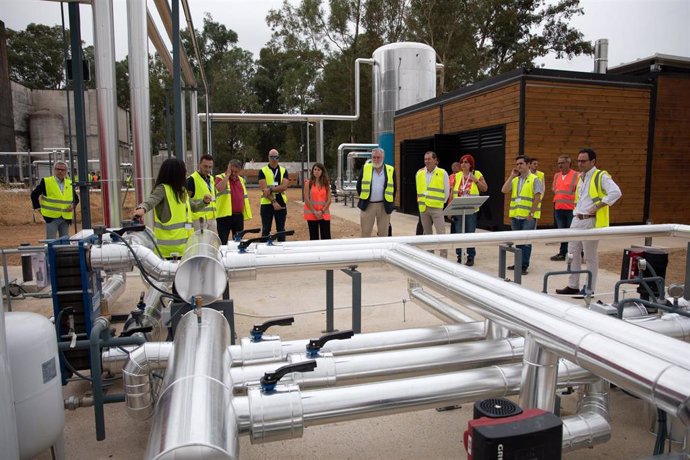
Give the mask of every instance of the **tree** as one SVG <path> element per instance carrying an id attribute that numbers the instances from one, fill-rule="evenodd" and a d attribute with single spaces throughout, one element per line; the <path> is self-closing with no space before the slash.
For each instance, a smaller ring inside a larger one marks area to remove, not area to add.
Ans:
<path id="1" fill-rule="evenodd" d="M 58 89 L 64 87 L 64 61 L 63 48 L 64 44 L 62 28 L 58 26 L 51 27 L 38 24 L 30 23 L 24 31 L 15 31 L 11 29 L 7 29 L 8 60 L 10 69 L 10 79 L 32 89 Z"/>

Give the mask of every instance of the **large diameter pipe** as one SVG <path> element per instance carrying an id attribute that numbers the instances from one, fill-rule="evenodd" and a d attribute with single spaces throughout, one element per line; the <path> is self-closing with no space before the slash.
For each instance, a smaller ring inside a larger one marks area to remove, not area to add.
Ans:
<path id="1" fill-rule="evenodd" d="M 457 279 L 470 282 L 474 286 L 495 292 L 501 292 L 505 297 L 576 325 L 583 327 L 631 347 L 658 357 L 690 371 L 690 345 L 678 341 L 641 328 L 633 328 L 630 323 L 585 309 L 580 306 L 525 289 L 518 285 L 505 282 L 496 278 L 441 259 L 416 248 L 407 246 L 398 246 L 394 251 L 423 261 L 426 266 L 441 270 Z"/>
<path id="2" fill-rule="evenodd" d="M 370 333 L 357 334 L 346 340 L 328 341 L 321 350 L 334 355 L 352 354 L 441 345 L 467 341 L 480 340 L 484 338 L 484 326 L 482 321 L 462 324 L 452 324 L 426 328 L 418 328 Z M 283 341 L 279 340 L 266 340 L 259 342 L 253 342 L 247 336 L 240 340 L 240 345 L 231 345 L 230 350 L 233 365 L 251 365 L 263 362 L 285 360 L 289 354 L 305 352 L 309 340 Z"/>
<path id="3" fill-rule="evenodd" d="M 193 304 L 193 299 L 201 297 L 203 306 L 210 304 L 221 297 L 227 286 L 227 278 L 220 254 L 220 240 L 217 234 L 210 231 L 198 230 L 189 237 L 186 248 L 175 274 L 175 283 L 176 289 L 181 298 Z"/>
<path id="4" fill-rule="evenodd" d="M 89 250 L 89 259 L 92 270 L 103 270 L 107 272 L 127 271 L 131 271 L 134 263 L 134 256 L 127 247 L 121 244 L 106 244 L 99 246 L 91 246 Z M 166 260 L 159 257 L 151 250 L 143 246 L 136 245 L 132 247 L 137 258 L 144 268 L 144 269 L 153 279 L 163 282 L 173 282 L 178 265 L 176 262 Z"/>
<path id="5" fill-rule="evenodd" d="M 151 373 L 157 370 L 162 370 L 166 368 L 172 352 L 172 343 L 164 342 L 148 342 L 129 352 L 129 357 L 122 371 L 127 412 L 130 417 L 140 420 L 148 419 L 153 414 L 155 401 L 154 386 L 151 381 L 152 377 Z M 103 352 L 103 368 L 113 374 L 119 373 L 117 366 L 113 367 L 113 362 L 119 362 L 117 349 L 111 349 L 109 353 Z"/>
<path id="6" fill-rule="evenodd" d="M 433 289 L 459 302 L 467 301 L 472 305 L 480 305 L 477 311 L 488 318 L 523 334 L 532 333 L 539 344 L 652 403 L 690 424 L 690 371 L 652 354 L 592 331 L 586 326 L 580 326 L 504 296 L 505 290 L 490 291 L 459 278 L 454 271 L 456 264 L 448 263 L 443 270 L 444 264 L 431 263 L 426 257 L 426 251 L 402 246 L 385 254 L 388 262 Z M 617 325 L 622 325 L 633 338 L 640 329 L 620 321 L 597 314 L 595 321 L 600 324 L 609 319 Z M 690 345 L 675 340 L 674 352 L 681 354 L 690 354 Z M 667 338 L 654 333 L 656 343 Z M 415 257 L 409 257 L 407 250 L 411 250 Z"/>
<path id="7" fill-rule="evenodd" d="M 125 290 L 126 282 L 126 275 L 122 273 L 117 273 L 109 276 L 103 284 L 102 289 L 102 300 L 106 302 L 109 306 L 113 305 Z"/>
<path id="8" fill-rule="evenodd" d="M 563 451 L 566 452 L 582 448 L 589 448 L 608 441 L 611 436 L 611 430 L 609 412 L 609 383 L 604 380 L 600 380 L 584 386 L 584 392 L 578 406 L 578 413 L 563 419 Z"/>
<path id="9" fill-rule="evenodd" d="M 149 439 L 146 458 L 163 460 L 200 458 L 239 459 L 238 435 L 234 411 L 231 403 L 231 389 L 224 383 L 229 365 L 228 348 L 231 336 L 230 328 L 222 313 L 202 307 L 200 317 L 192 311 L 183 316 L 178 324 L 171 358 L 158 402 Z"/>
<path id="10" fill-rule="evenodd" d="M 300 388 L 347 385 L 382 379 L 397 378 L 434 372 L 445 372 L 509 362 L 521 358 L 523 350 L 523 338 L 517 338 L 499 341 L 475 342 L 402 350 L 351 355 L 344 355 L 336 357 L 323 355 L 316 358 L 317 366 L 313 371 L 301 373 L 297 372 L 285 376 L 282 381 L 298 384 Z M 281 365 L 274 363 L 230 368 L 231 377 L 235 391 L 242 390 L 249 385 L 256 385 L 261 377 L 266 373 L 275 371 Z M 307 359 L 304 354 L 293 354 L 288 357 L 288 362 L 297 363 Z"/>
<path id="11" fill-rule="evenodd" d="M 690 318 L 675 314 L 665 314 L 660 317 L 648 315 L 643 317 L 637 317 L 623 320 L 629 323 L 655 332 L 661 334 L 681 340 L 685 342 L 690 342 Z"/>
<path id="12" fill-rule="evenodd" d="M 240 434 L 248 434 L 263 441 L 293 438 L 301 436 L 303 427 L 388 415 L 475 401 L 482 398 L 514 395 L 518 392 L 522 365 L 517 363 L 436 375 L 411 378 L 337 388 L 324 388 L 299 392 L 301 397 L 301 403 L 295 403 L 294 395 L 287 396 L 283 393 L 295 392 L 294 385 L 287 385 L 274 393 L 265 393 L 253 388 L 248 397 L 236 396 L 232 402 Z M 582 383 L 598 381 L 596 377 L 570 363 L 562 362 L 559 368 L 559 386 L 571 386 L 575 380 Z M 251 422 L 268 418 L 272 421 L 270 431 L 265 429 L 265 425 Z M 271 412 L 266 415 L 258 412 L 270 407 Z M 270 403 L 274 398 L 277 404 Z"/>
<path id="13" fill-rule="evenodd" d="M 101 188 L 104 217 L 104 222 L 107 227 L 119 226 L 121 221 L 120 198 L 120 168 L 118 150 L 117 104 L 115 66 L 114 24 L 113 17 L 113 5 L 111 0 L 92 0 L 92 6 L 94 33 L 96 86 L 98 104 L 96 108 L 99 138 L 101 179 Z"/>
<path id="14" fill-rule="evenodd" d="M 519 405 L 524 409 L 530 409 L 535 408 L 554 412 L 558 371 L 558 355 L 540 346 L 530 333 L 525 339 L 524 345 L 523 364 Z"/>

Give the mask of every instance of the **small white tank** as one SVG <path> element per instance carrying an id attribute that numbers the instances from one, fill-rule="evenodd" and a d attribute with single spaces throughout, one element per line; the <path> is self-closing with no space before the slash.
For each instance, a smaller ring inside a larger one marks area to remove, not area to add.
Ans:
<path id="1" fill-rule="evenodd" d="M 31 459 L 57 442 L 62 434 L 64 426 L 64 410 L 56 336 L 54 326 L 48 319 L 39 314 L 27 312 L 10 312 L 5 314 L 5 324 L 10 368 L 12 380 L 20 455 L 20 459 Z"/>

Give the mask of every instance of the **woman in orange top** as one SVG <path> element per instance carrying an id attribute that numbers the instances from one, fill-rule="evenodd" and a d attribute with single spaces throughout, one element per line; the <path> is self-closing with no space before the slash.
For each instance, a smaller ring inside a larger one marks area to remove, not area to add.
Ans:
<path id="1" fill-rule="evenodd" d="M 330 226 L 330 218 L 329 207 L 331 202 L 330 189 L 330 180 L 325 166 L 321 163 L 316 163 L 312 166 L 310 178 L 304 183 L 304 218 L 307 222 L 309 230 L 310 240 L 327 239 L 331 239 Z"/>

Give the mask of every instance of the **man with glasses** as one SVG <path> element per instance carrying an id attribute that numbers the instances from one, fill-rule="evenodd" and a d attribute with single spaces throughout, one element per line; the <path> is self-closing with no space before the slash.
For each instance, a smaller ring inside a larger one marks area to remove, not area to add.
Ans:
<path id="1" fill-rule="evenodd" d="M 42 178 L 38 185 L 31 193 L 31 198 L 34 211 L 39 210 L 46 224 L 46 239 L 54 239 L 61 237 L 69 236 L 69 228 L 72 221 L 74 208 L 79 202 L 77 193 L 73 190 L 72 182 L 67 176 L 67 164 L 62 161 L 58 161 L 54 164 L 53 175 Z"/>
<path id="2" fill-rule="evenodd" d="M 542 183 L 535 174 L 531 173 L 527 157 L 520 155 L 515 159 L 515 167 L 501 189 L 504 194 L 511 194 L 509 213 L 511 221 L 511 230 L 534 230 L 536 226 L 536 220 L 535 216 L 539 207 L 543 190 Z M 532 245 L 515 245 L 522 250 L 522 267 L 508 266 L 509 271 L 521 269 L 522 275 L 528 275 Z"/>
<path id="3" fill-rule="evenodd" d="M 358 206 L 360 213 L 361 237 L 371 237 L 374 225 L 377 227 L 377 236 L 382 237 L 388 236 L 391 215 L 395 208 L 394 201 L 396 189 L 394 167 L 384 163 L 384 150 L 377 147 L 371 151 L 371 161 L 367 161 L 363 167 L 362 171 L 357 180 L 356 189 L 359 197 Z"/>
<path id="4" fill-rule="evenodd" d="M 273 219 L 275 219 L 276 231 L 281 232 L 285 231 L 285 227 L 287 214 L 287 197 L 286 192 L 289 185 L 288 171 L 278 163 L 280 156 L 278 150 L 272 149 L 268 153 L 269 163 L 259 171 L 259 186 L 262 192 L 262 196 L 260 202 L 260 212 L 262 224 L 262 236 L 270 235 Z M 285 235 L 283 234 L 278 236 L 278 241 L 285 241 Z"/>
<path id="5" fill-rule="evenodd" d="M 573 211 L 575 207 L 575 195 L 579 174 L 571 168 L 571 158 L 567 155 L 559 155 L 557 164 L 559 172 L 555 173 L 553 177 L 552 185 L 554 209 L 554 226 L 557 228 L 570 228 L 573 218 Z M 559 253 L 549 258 L 554 261 L 565 261 L 568 247 L 568 242 L 561 242 Z"/>
<path id="6" fill-rule="evenodd" d="M 609 207 L 615 203 L 622 195 L 620 188 L 612 179 L 608 173 L 596 168 L 596 154 L 594 150 L 587 148 L 580 150 L 578 156 L 578 165 L 581 173 L 576 192 L 576 203 L 573 213 L 574 217 L 570 229 L 585 229 L 609 227 Z M 599 261 L 598 254 L 598 241 L 571 241 L 568 245 L 568 251 L 573 257 L 571 268 L 574 272 L 580 270 L 582 262 L 581 252 L 584 248 L 584 257 L 588 268 L 592 274 L 591 294 L 596 288 Z M 584 289 L 580 291 L 580 273 L 572 273 L 569 278 L 568 286 L 562 289 L 557 289 L 555 293 L 563 295 L 585 294 Z"/>

